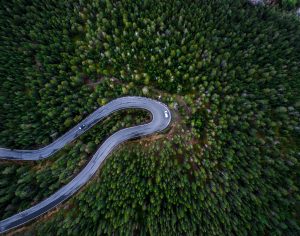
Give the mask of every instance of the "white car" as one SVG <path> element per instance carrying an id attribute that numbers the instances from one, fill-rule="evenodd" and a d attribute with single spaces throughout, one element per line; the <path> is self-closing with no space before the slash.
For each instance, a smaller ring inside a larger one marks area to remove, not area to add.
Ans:
<path id="1" fill-rule="evenodd" d="M 167 118 L 169 117 L 168 111 L 166 111 L 164 112 L 165 118 Z"/>

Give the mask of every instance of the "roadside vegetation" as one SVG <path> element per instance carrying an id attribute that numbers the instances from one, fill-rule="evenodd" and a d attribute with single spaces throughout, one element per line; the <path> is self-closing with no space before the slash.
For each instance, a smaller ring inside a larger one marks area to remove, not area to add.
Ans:
<path id="1" fill-rule="evenodd" d="M 300 7 L 300 0 L 282 0 L 280 1 L 273 1 L 276 3 L 281 7 L 288 10 L 295 9 L 296 7 Z"/>
<path id="2" fill-rule="evenodd" d="M 276 8 L 254 7 L 246 0 L 184 1 L 111 1 L 94 1 L 13 0 L 0 3 L 0 146 L 27 149 L 38 148 L 50 143 L 97 108 L 120 96 L 135 95 L 160 99 L 172 109 L 174 119 L 170 128 L 162 134 L 126 143 L 112 154 L 92 181 L 51 215 L 47 215 L 20 233 L 40 235 L 265 235 L 296 235 L 300 233 L 300 191 L 300 141 L 300 20 L 296 16 L 286 15 Z M 56 191 L 80 171 L 107 136 L 119 129 L 148 121 L 148 115 L 141 111 L 123 111 L 105 120 L 51 158 L 37 162 L 0 162 L 0 218 L 4 219 L 35 204 Z"/>

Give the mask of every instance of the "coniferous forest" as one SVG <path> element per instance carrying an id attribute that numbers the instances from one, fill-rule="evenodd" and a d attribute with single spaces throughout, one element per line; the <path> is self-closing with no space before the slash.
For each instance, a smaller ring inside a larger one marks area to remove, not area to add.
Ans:
<path id="1" fill-rule="evenodd" d="M 172 110 L 172 122 L 170 127 L 162 133 L 126 142 L 113 152 L 91 181 L 70 199 L 52 211 L 12 233 L 16 235 L 239 235 L 300 235 L 300 21 L 300 17 L 286 12 L 286 8 L 280 5 L 254 6 L 245 0 L 145 0 L 141 1 L 123 0 L 16 0 L 6 1 L 2 0 L 0 7 L 0 146 L 9 148 L 36 149 L 51 143 L 99 107 L 116 98 L 129 95 L 149 97 L 164 102 Z M 147 122 L 151 119 L 148 113 L 140 110 L 127 110 L 113 114 L 50 158 L 35 162 L 21 162 L 0 160 L 0 221 L 38 203 L 58 190 L 76 176 L 107 137 L 120 129 Z"/>

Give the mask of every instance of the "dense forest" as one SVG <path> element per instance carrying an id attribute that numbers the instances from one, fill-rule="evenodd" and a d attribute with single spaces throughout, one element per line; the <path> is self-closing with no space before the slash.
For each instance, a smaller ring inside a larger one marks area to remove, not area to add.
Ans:
<path id="1" fill-rule="evenodd" d="M 291 10 L 294 9 L 298 7 L 299 9 L 300 5 L 300 0 L 274 0 L 276 1 L 272 0 L 268 0 L 265 2 L 272 4 L 270 5 L 275 5 L 287 10 Z"/>
<path id="2" fill-rule="evenodd" d="M 100 106 L 115 98 L 128 95 L 144 96 L 161 100 L 172 109 L 172 126 L 163 133 L 124 143 L 108 159 L 91 182 L 64 204 L 15 233 L 22 235 L 300 235 L 300 48 L 300 17 L 286 13 L 285 6 L 254 6 L 245 0 L 201 0 L 197 1 L 165 0 L 73 0 L 12 0 L 0 2 L 0 147 L 35 149 L 50 143 Z M 83 168 L 105 138 L 120 129 L 145 122 L 150 119 L 146 112 L 132 110 L 115 113 L 49 159 L 36 162 L 0 161 L 0 219 L 4 219 L 41 201 L 67 183 Z"/>

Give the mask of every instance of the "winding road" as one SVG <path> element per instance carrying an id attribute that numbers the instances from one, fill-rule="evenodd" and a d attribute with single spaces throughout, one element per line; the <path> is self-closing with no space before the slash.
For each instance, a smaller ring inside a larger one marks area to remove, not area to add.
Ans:
<path id="1" fill-rule="evenodd" d="M 40 160 L 49 157 L 74 140 L 85 132 L 101 120 L 114 112 L 125 109 L 143 109 L 148 111 L 152 114 L 152 119 L 149 123 L 123 129 L 115 133 L 105 140 L 103 144 L 99 148 L 90 161 L 75 178 L 52 195 L 36 205 L 22 212 L 16 214 L 4 220 L 0 221 L 0 233 L 2 233 L 19 226 L 45 213 L 70 197 L 91 179 L 108 155 L 120 144 L 133 138 L 149 135 L 166 129 L 170 123 L 171 119 L 171 113 L 166 105 L 158 101 L 152 99 L 141 97 L 135 97 L 122 97 L 114 100 L 99 108 L 70 130 L 47 146 L 37 150 L 20 150 L 0 148 L 0 159 L 31 161 Z"/>

